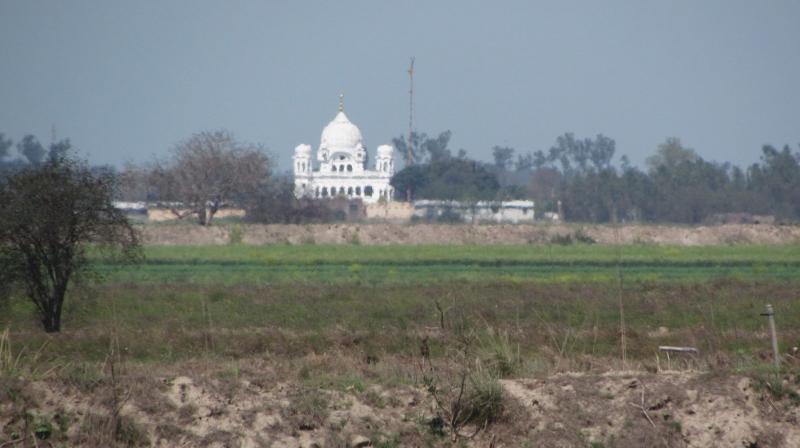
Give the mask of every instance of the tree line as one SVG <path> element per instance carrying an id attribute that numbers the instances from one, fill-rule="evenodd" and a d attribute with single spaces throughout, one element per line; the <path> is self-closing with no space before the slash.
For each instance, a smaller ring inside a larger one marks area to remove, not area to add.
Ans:
<path id="1" fill-rule="evenodd" d="M 391 181 L 399 195 L 410 189 L 415 199 L 449 199 L 467 201 L 521 199 L 530 199 L 536 202 L 537 213 L 561 211 L 565 220 L 588 222 L 661 222 L 697 224 L 719 215 L 737 213 L 773 216 L 780 221 L 800 221 L 800 151 L 793 152 L 788 145 L 778 149 L 770 145 L 762 146 L 760 160 L 744 169 L 729 163 L 719 163 L 703 159 L 694 149 L 684 146 L 678 138 L 667 138 L 646 161 L 644 170 L 634 166 L 625 154 L 615 161 L 616 142 L 603 134 L 592 138 L 579 138 L 570 132 L 558 137 L 550 149 L 519 153 L 512 147 L 496 146 L 492 148 L 493 164 L 470 160 L 462 149 L 454 156 L 448 147 L 452 133 L 444 132 L 432 138 L 424 134 L 412 134 L 414 164 L 398 172 Z M 406 150 L 406 142 L 401 136 L 393 141 L 401 154 Z"/>

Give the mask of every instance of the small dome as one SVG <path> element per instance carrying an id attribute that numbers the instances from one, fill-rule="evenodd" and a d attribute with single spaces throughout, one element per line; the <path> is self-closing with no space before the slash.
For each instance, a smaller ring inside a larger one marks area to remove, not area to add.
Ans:
<path id="1" fill-rule="evenodd" d="M 336 116 L 324 129 L 321 136 L 320 148 L 327 148 L 331 150 L 342 149 L 350 150 L 362 146 L 362 136 L 360 130 L 352 123 L 349 120 L 343 111 L 339 111 Z"/>
<path id="2" fill-rule="evenodd" d="M 306 156 L 310 157 L 312 149 L 310 145 L 306 144 L 299 144 L 295 149 L 295 155 L 298 156 Z"/>
<path id="3" fill-rule="evenodd" d="M 391 158 L 393 154 L 394 149 L 393 146 L 389 145 L 380 145 L 377 149 L 377 154 L 379 158 Z"/>

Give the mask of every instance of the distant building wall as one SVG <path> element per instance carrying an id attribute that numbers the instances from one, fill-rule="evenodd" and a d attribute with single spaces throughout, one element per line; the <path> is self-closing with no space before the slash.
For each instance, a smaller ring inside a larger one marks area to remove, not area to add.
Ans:
<path id="1" fill-rule="evenodd" d="M 155 222 L 159 222 L 177 220 L 178 216 L 170 209 L 166 208 L 147 208 L 147 215 L 148 221 Z M 234 208 L 221 208 L 214 214 L 213 219 L 219 219 L 229 217 L 236 217 L 241 218 L 245 216 L 245 210 Z M 184 215 L 191 211 L 187 209 L 176 209 L 175 211 L 180 214 Z M 187 217 L 183 219 L 194 219 Z"/>
<path id="2" fill-rule="evenodd" d="M 113 206 L 130 216 L 141 216 L 152 222 L 159 222 L 175 220 L 179 219 L 176 213 L 187 216 L 191 215 L 190 210 L 184 208 L 181 204 L 177 203 L 172 204 L 167 203 L 126 202 L 120 201 L 114 201 Z M 214 215 L 214 219 L 229 217 L 245 217 L 245 210 L 237 208 L 220 208 Z"/>
<path id="3" fill-rule="evenodd" d="M 386 203 L 366 204 L 366 217 L 370 220 L 380 220 L 392 222 L 405 222 L 410 221 L 414 213 L 414 206 L 406 202 L 390 202 Z"/>
<path id="4" fill-rule="evenodd" d="M 413 202 L 414 211 L 413 216 L 418 219 L 433 221 L 439 220 L 460 221 L 474 223 L 487 222 L 502 223 L 531 223 L 535 221 L 534 201 L 500 201 L 496 202 L 484 201 L 469 203 L 454 201 L 420 200 Z"/>

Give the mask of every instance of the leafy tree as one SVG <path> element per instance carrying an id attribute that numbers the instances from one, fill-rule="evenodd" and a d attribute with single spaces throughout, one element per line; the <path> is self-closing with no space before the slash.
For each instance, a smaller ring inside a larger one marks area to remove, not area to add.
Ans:
<path id="1" fill-rule="evenodd" d="M 478 200 L 490 200 L 496 197 L 500 186 L 496 175 L 490 167 L 480 162 L 464 158 L 450 158 L 445 160 L 412 166 L 405 168 L 393 176 L 391 182 L 398 194 L 402 194 L 409 185 L 414 193 L 414 199 L 433 199 L 469 201 Z"/>
<path id="2" fill-rule="evenodd" d="M 427 135 L 425 133 L 411 132 L 411 163 L 423 163 L 426 155 L 421 143 L 427 139 Z M 405 162 L 408 150 L 408 136 L 402 136 L 392 139 L 392 143 L 397 151 L 402 157 Z"/>
<path id="3" fill-rule="evenodd" d="M 534 165 L 534 156 L 531 152 L 524 154 L 517 154 L 517 160 L 515 164 L 515 169 L 518 171 L 529 171 Z"/>
<path id="4" fill-rule="evenodd" d="M 449 130 L 440 133 L 437 137 L 431 138 L 425 133 L 412 132 L 411 137 L 413 145 L 412 152 L 412 162 L 415 164 L 441 161 L 452 157 L 452 153 L 448 147 L 452 134 Z M 407 136 L 400 136 L 392 140 L 394 146 L 398 152 L 405 159 L 408 146 Z"/>
<path id="5" fill-rule="evenodd" d="M 650 172 L 656 172 L 660 167 L 665 167 L 669 170 L 673 169 L 682 163 L 687 162 L 695 162 L 700 158 L 692 148 L 687 148 L 682 145 L 680 139 L 673 137 L 668 137 L 665 142 L 659 145 L 656 154 L 646 159 L 646 164 Z"/>
<path id="6" fill-rule="evenodd" d="M 428 155 L 428 159 L 431 163 L 435 163 L 445 161 L 452 157 L 451 150 L 447 147 L 452 136 L 452 132 L 448 130 L 440 133 L 436 138 L 427 138 L 422 141 L 422 152 Z"/>
<path id="7" fill-rule="evenodd" d="M 514 153 L 515 152 L 514 148 L 509 147 L 497 146 L 492 147 L 492 153 L 495 167 L 501 171 L 505 171 L 511 169 Z"/>
<path id="8" fill-rule="evenodd" d="M 9 150 L 13 143 L 11 139 L 6 139 L 4 134 L 0 132 L 0 162 L 9 154 Z"/>
<path id="9" fill-rule="evenodd" d="M 56 158 L 63 158 L 67 156 L 71 148 L 71 144 L 68 138 L 67 139 L 52 143 L 49 147 L 48 155 L 51 159 Z"/>
<path id="10" fill-rule="evenodd" d="M 417 164 L 406 167 L 394 174 L 391 180 L 391 184 L 394 188 L 398 198 L 405 199 L 405 195 L 407 191 L 412 191 L 412 199 L 421 199 L 420 192 L 425 190 L 430 181 L 429 174 L 429 166 Z"/>
<path id="11" fill-rule="evenodd" d="M 611 168 L 611 161 L 615 153 L 616 148 L 614 140 L 600 134 L 593 140 L 586 140 L 586 143 L 589 149 L 589 157 L 595 170 L 599 172 Z"/>
<path id="12" fill-rule="evenodd" d="M 500 187 L 496 174 L 488 165 L 467 158 L 465 151 L 459 150 L 457 156 L 453 156 L 448 146 L 452 135 L 450 131 L 441 132 L 436 138 L 428 138 L 426 134 L 417 134 L 422 137 L 419 143 L 419 154 L 426 154 L 425 162 L 405 167 L 394 175 L 391 182 L 399 198 L 404 198 L 406 191 L 413 191 L 413 199 L 484 200 L 495 199 Z M 399 139 L 394 139 L 397 146 Z"/>
<path id="13" fill-rule="evenodd" d="M 28 162 L 33 165 L 38 165 L 43 161 L 47 152 L 34 135 L 25 135 L 21 141 L 17 143 L 17 151 L 22 155 L 23 155 Z"/>
<path id="14" fill-rule="evenodd" d="M 0 202 L 5 208 L 0 218 L 0 283 L 19 284 L 34 304 L 46 332 L 58 332 L 61 328 L 62 309 L 70 281 L 89 271 L 91 267 L 87 255 L 88 246 L 96 246 L 114 255 L 120 255 L 128 261 L 137 258 L 139 239 L 124 214 L 111 204 L 116 180 L 107 172 L 95 173 L 85 164 L 60 154 L 32 166 L 25 167 L 0 183 Z"/>
<path id="15" fill-rule="evenodd" d="M 533 166 L 535 170 L 539 170 L 545 167 L 548 163 L 548 157 L 542 150 L 538 150 L 533 153 Z"/>
<path id="16" fill-rule="evenodd" d="M 259 191 L 270 175 L 270 162 L 260 146 L 240 143 L 228 131 L 215 131 L 213 132 L 201 132 L 180 143 L 172 149 L 172 158 L 165 162 L 156 162 L 151 172 L 151 183 L 157 191 L 160 199 L 179 202 L 196 216 L 200 225 L 209 225 L 214 215 L 224 204 L 240 200 L 247 195 Z"/>
<path id="17" fill-rule="evenodd" d="M 796 219 L 800 218 L 800 152 L 793 154 L 788 146 L 784 146 L 781 151 L 770 145 L 765 145 L 762 149 L 761 163 L 750 168 L 751 182 L 751 188 L 767 198 L 773 206 L 771 212 L 781 216 Z"/>

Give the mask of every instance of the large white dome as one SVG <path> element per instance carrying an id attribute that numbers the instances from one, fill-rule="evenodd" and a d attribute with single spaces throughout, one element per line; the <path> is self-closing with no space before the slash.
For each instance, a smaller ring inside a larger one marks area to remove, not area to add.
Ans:
<path id="1" fill-rule="evenodd" d="M 320 148 L 325 148 L 332 151 L 339 150 L 352 150 L 363 146 L 361 133 L 357 126 L 351 123 L 343 111 L 339 111 L 335 117 L 323 130 L 321 138 Z"/>

